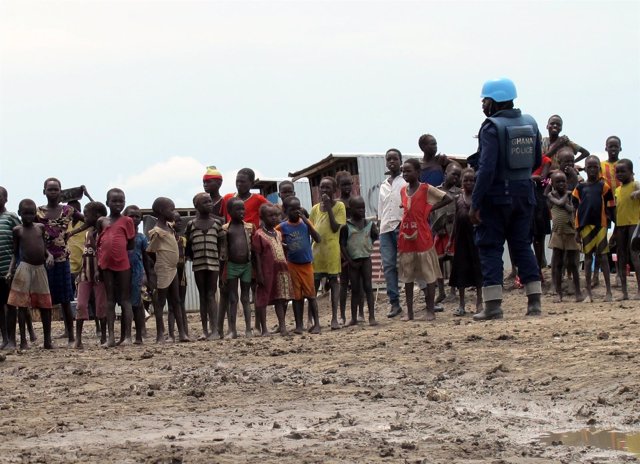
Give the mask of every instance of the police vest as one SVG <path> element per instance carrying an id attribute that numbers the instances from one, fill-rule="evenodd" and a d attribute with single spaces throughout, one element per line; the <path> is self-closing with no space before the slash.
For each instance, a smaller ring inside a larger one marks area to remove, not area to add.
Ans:
<path id="1" fill-rule="evenodd" d="M 513 110 L 504 110 L 497 113 L 493 117 L 487 118 L 496 126 L 499 142 L 499 153 L 496 176 L 496 180 L 529 180 L 535 163 L 535 150 L 538 133 L 537 123 L 531 116 L 517 113 Z M 516 117 L 507 117 L 504 115 L 516 113 Z"/>

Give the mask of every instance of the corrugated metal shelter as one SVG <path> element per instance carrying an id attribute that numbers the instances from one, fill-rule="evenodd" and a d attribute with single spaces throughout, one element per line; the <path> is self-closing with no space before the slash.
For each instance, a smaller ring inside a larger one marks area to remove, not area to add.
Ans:
<path id="1" fill-rule="evenodd" d="M 260 194 L 267 198 L 271 203 L 276 204 L 281 203 L 278 194 L 279 185 L 283 181 L 291 179 L 286 178 L 260 178 L 255 181 L 254 187 L 260 191 Z M 312 207 L 311 192 L 309 185 L 309 179 L 304 178 L 293 180 L 296 196 L 300 201 L 302 207 L 308 210 Z"/>

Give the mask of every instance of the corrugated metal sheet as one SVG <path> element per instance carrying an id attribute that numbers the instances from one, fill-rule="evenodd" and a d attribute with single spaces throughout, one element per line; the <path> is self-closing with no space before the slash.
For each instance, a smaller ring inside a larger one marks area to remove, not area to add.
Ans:
<path id="1" fill-rule="evenodd" d="M 357 157 L 358 169 L 358 174 L 354 176 L 354 186 L 357 182 L 359 186 L 359 190 L 358 194 L 364 198 L 366 207 L 366 213 L 367 217 L 377 217 L 377 208 L 380 184 L 385 180 L 386 164 L 385 157 L 382 153 L 381 155 L 361 155 Z"/>

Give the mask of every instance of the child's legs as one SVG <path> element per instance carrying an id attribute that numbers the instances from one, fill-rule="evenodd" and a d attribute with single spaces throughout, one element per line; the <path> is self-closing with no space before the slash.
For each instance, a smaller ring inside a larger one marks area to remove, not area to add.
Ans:
<path id="1" fill-rule="evenodd" d="M 459 308 L 465 308 L 466 303 L 465 298 L 465 287 L 458 287 L 459 299 Z"/>
<path id="2" fill-rule="evenodd" d="M 108 339 L 108 346 L 115 346 L 115 341 L 114 329 L 115 317 L 116 291 L 116 279 L 115 272 L 110 270 L 104 269 L 102 273 L 107 299 L 107 317 Z"/>
<path id="3" fill-rule="evenodd" d="M 596 253 L 596 261 L 599 265 L 601 270 L 605 281 L 607 295 L 611 295 L 610 270 L 608 257 L 607 253 L 600 254 Z"/>
<path id="4" fill-rule="evenodd" d="M 164 288 L 162 289 L 157 289 L 155 293 L 154 309 L 154 313 L 156 321 L 157 337 L 156 342 L 164 342 L 164 329 L 163 314 L 165 305 L 167 300 L 168 288 Z"/>
<path id="5" fill-rule="evenodd" d="M 351 284 L 351 319 L 350 324 L 357 323 L 357 318 L 358 306 L 363 296 L 363 292 L 361 280 L 361 266 L 349 266 L 348 269 L 349 276 L 348 279 Z M 342 292 L 342 284 L 341 286 L 341 294 Z"/>
<path id="6" fill-rule="evenodd" d="M 216 300 L 216 296 L 218 280 L 218 271 L 205 271 L 207 276 L 205 280 L 206 286 L 205 290 L 207 301 L 207 307 L 210 324 L 210 332 L 217 335 L 218 331 L 217 332 L 216 322 L 218 315 L 218 305 Z"/>
<path id="7" fill-rule="evenodd" d="M 567 250 L 565 254 L 566 254 L 566 258 L 564 261 L 567 267 L 567 270 L 572 277 L 575 290 L 576 299 L 577 298 L 581 297 L 580 280 L 578 265 L 578 259 L 577 259 L 579 252 L 576 250 Z M 562 278 L 562 274 L 560 277 L 560 283 Z"/>
<path id="8" fill-rule="evenodd" d="M 407 309 L 407 318 L 412 320 L 414 316 L 413 307 L 414 282 L 409 282 L 405 284 L 405 290 Z"/>
<path id="9" fill-rule="evenodd" d="M 131 332 L 133 316 L 133 313 L 131 305 L 130 293 L 131 273 L 131 269 L 126 269 L 128 270 L 114 272 L 116 281 L 117 298 L 120 302 L 122 310 L 122 320 L 121 324 L 123 324 L 124 328 L 125 341 L 131 342 Z"/>
<path id="10" fill-rule="evenodd" d="M 431 282 L 433 283 L 429 283 L 425 289 L 425 296 L 427 312 L 434 312 L 435 304 L 436 282 Z"/>
<path id="11" fill-rule="evenodd" d="M 26 312 L 30 310 L 27 308 L 18 308 L 18 321 L 20 340 L 20 349 L 26 349 L 28 346 L 26 335 Z"/>
<path id="12" fill-rule="evenodd" d="M 552 279 L 554 284 L 554 288 L 558 296 L 562 297 L 562 282 L 563 272 L 562 272 L 564 257 L 565 255 L 564 250 L 557 248 L 553 248 L 552 255 Z"/>
<path id="13" fill-rule="evenodd" d="M 228 319 L 229 328 L 232 333 L 236 333 L 236 328 L 237 308 L 239 299 L 238 292 L 238 278 L 232 278 L 228 279 L 226 287 L 227 289 L 227 294 L 229 310 Z"/>
<path id="14" fill-rule="evenodd" d="M 91 282 L 82 281 L 78 283 L 77 290 L 77 299 L 76 320 L 89 320 L 89 301 L 91 296 L 93 285 Z"/>
<path id="15" fill-rule="evenodd" d="M 46 309 L 40 308 L 39 310 L 42 323 L 44 339 L 44 345 L 43 345 L 45 349 L 51 349 L 53 348 L 51 336 L 51 320 L 52 318 L 51 309 Z"/>
<path id="16" fill-rule="evenodd" d="M 318 310 L 317 301 L 315 297 L 308 297 L 308 311 L 310 315 L 313 320 L 313 326 L 308 327 L 311 333 L 320 333 L 320 324 Z"/>
<path id="17" fill-rule="evenodd" d="M 330 290 L 332 311 L 332 319 L 337 319 L 337 314 L 339 294 L 340 289 L 338 280 L 338 276 L 334 275 L 329 275 L 328 278 Z"/>
<path id="18" fill-rule="evenodd" d="M 194 271 L 194 278 L 199 295 L 200 310 L 200 314 L 203 332 L 204 336 L 208 336 L 208 319 L 209 321 L 208 295 L 207 293 L 208 287 L 207 283 L 208 275 L 207 276 L 208 271 Z"/>
<path id="19" fill-rule="evenodd" d="M 628 239 L 626 243 L 626 248 L 627 252 L 630 257 L 631 264 L 632 264 L 634 269 L 637 283 L 637 291 L 640 295 L 640 254 L 632 249 L 631 244 L 633 237 L 633 233 L 635 230 L 636 226 L 630 226 L 628 235 Z M 626 268 L 625 270 L 625 276 L 626 274 Z"/>
<path id="20" fill-rule="evenodd" d="M 287 300 L 278 300 L 274 303 L 276 314 L 278 319 L 279 331 L 282 336 L 288 335 L 286 328 L 285 312 L 286 308 Z M 261 320 L 263 326 L 263 330 L 265 330 L 264 327 L 266 324 L 266 308 L 264 308 L 265 317 L 263 321 Z"/>
<path id="21" fill-rule="evenodd" d="M 243 315 L 244 313 L 246 331 L 249 332 L 251 331 L 251 309 L 250 304 L 251 286 L 251 282 L 245 282 L 241 280 L 240 283 L 240 287 L 241 291 L 240 295 L 240 299 L 243 309 Z M 266 328 L 262 328 L 263 330 Z"/>
<path id="22" fill-rule="evenodd" d="M 616 228 L 617 263 L 617 270 L 621 285 L 621 289 L 624 297 L 628 295 L 627 280 L 626 269 L 630 260 L 629 253 L 631 253 L 630 246 L 631 235 L 633 231 L 634 226 L 620 226 Z"/>
<path id="23" fill-rule="evenodd" d="M 172 281 L 168 288 L 167 297 L 169 302 L 169 306 L 173 308 L 175 320 L 178 329 L 179 341 L 186 341 L 187 339 L 184 324 L 184 317 L 180 302 L 180 295 L 179 282 L 177 274 Z"/>
<path id="24" fill-rule="evenodd" d="M 365 296 L 369 313 L 369 317 L 373 317 L 374 313 L 374 297 L 372 285 L 372 262 L 370 258 L 363 261 L 361 268 L 361 287 Z"/>
<path id="25" fill-rule="evenodd" d="M 9 341 L 7 326 L 7 317 L 5 308 L 9 293 L 10 289 L 9 285 L 4 278 L 0 278 L 0 331 L 2 335 L 2 342 L 0 345 L 0 349 L 7 345 Z"/>
<path id="26" fill-rule="evenodd" d="M 344 320 L 346 311 L 346 303 L 348 291 L 350 280 L 350 267 L 347 263 L 342 263 L 341 272 L 339 276 L 340 291 L 339 292 L 339 304 L 341 316 Z M 352 302 L 353 300 L 353 287 L 354 285 L 352 280 Z"/>

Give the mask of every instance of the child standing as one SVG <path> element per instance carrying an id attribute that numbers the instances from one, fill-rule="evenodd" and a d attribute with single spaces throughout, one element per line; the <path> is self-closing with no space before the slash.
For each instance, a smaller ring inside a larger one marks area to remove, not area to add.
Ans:
<path id="1" fill-rule="evenodd" d="M 423 153 L 423 157 L 421 161 L 419 181 L 423 183 L 427 183 L 433 186 L 442 184 L 444 180 L 444 171 L 442 165 L 436 156 L 438 147 L 436 138 L 430 134 L 424 134 L 419 139 L 418 144 L 420 149 Z"/>
<path id="2" fill-rule="evenodd" d="M 304 214 L 298 198 L 294 197 L 287 197 L 283 202 L 283 206 L 287 215 L 288 220 L 280 223 L 276 228 L 282 233 L 282 239 L 286 249 L 287 263 L 292 282 L 294 319 L 296 326 L 294 333 L 301 334 L 303 330 L 304 298 L 308 300 L 310 318 L 313 322 L 313 326 L 309 325 L 309 333 L 320 334 L 320 327 L 314 282 L 313 256 L 311 238 L 316 242 L 321 242 L 321 237 Z"/>
<path id="3" fill-rule="evenodd" d="M 185 237 L 182 233 L 182 216 L 178 211 L 174 211 L 174 218 L 172 222 L 172 227 L 174 231 L 175 238 L 178 245 L 179 257 L 177 268 L 177 275 L 179 283 L 179 299 L 180 307 L 179 311 L 183 316 L 183 326 L 186 335 L 189 336 L 188 323 L 186 311 L 186 299 L 187 283 L 185 271 L 185 253 L 187 241 Z M 175 341 L 175 316 L 176 312 L 169 305 L 168 322 L 169 337 Z"/>
<path id="4" fill-rule="evenodd" d="M 219 191 L 223 181 L 222 173 L 214 166 L 209 166 L 203 176 L 203 190 L 210 195 L 213 205 L 211 213 L 221 218 L 226 218 L 226 212 L 225 203 Z"/>
<path id="5" fill-rule="evenodd" d="M 175 204 L 167 197 L 159 197 L 153 202 L 152 210 L 157 219 L 156 226 L 149 231 L 149 244 L 146 251 L 154 264 L 153 270 L 150 274 L 150 288 L 157 290 L 157 301 L 154 305 L 157 333 L 156 343 L 164 343 L 164 332 L 163 311 L 166 302 L 169 298 L 169 304 L 173 309 L 180 342 L 186 342 L 190 341 L 185 332 L 183 324 L 184 318 L 181 310 L 177 269 L 179 258 L 178 246 L 173 229 L 170 224 L 174 219 Z"/>
<path id="6" fill-rule="evenodd" d="M 199 193 L 192 199 L 198 215 L 187 223 L 185 235 L 187 240 L 186 254 L 188 258 L 192 260 L 192 268 L 200 300 L 200 311 L 203 333 L 201 339 L 211 340 L 221 337 L 217 330 L 218 310 L 216 298 L 220 266 L 220 258 L 222 222 L 219 217 L 213 214 L 214 204 L 210 196 L 205 193 Z"/>
<path id="7" fill-rule="evenodd" d="M 476 287 L 476 312 L 480 312 L 482 308 L 482 276 L 479 253 L 474 241 L 474 229 L 469 217 L 473 189 L 475 185 L 475 174 L 472 168 L 467 168 L 462 171 L 462 191 L 456 201 L 456 207 L 455 220 L 450 241 L 453 245 L 454 250 L 452 267 L 449 285 L 458 289 L 459 295 L 459 306 L 454 312 L 454 316 L 462 316 L 466 315 L 465 304 L 465 288 Z"/>
<path id="8" fill-rule="evenodd" d="M 11 309 L 5 311 L 6 304 L 10 289 L 9 283 L 5 278 L 8 272 L 12 256 L 13 246 L 13 228 L 20 224 L 20 220 L 16 214 L 6 210 L 6 204 L 8 200 L 8 195 L 7 191 L 4 187 L 0 186 L 0 328 L 2 335 L 2 341 L 0 344 L 0 351 L 11 343 L 10 349 L 15 349 L 15 330 L 17 314 Z"/>
<path id="9" fill-rule="evenodd" d="M 352 193 L 353 181 L 351 174 L 347 171 L 338 171 L 335 177 L 339 194 L 338 201 L 342 202 L 345 206 L 346 217 L 347 221 L 351 216 L 350 201 Z M 339 303 L 341 322 L 344 326 L 346 322 L 346 305 L 348 292 L 350 284 L 349 275 L 349 268 L 347 256 L 341 255 L 341 271 L 339 279 L 340 291 L 340 299 Z M 360 315 L 361 320 L 365 320 L 362 312 Z M 363 306 L 363 302 L 359 302 L 359 307 Z M 352 290 L 352 299 L 353 297 L 353 288 Z"/>
<path id="10" fill-rule="evenodd" d="M 135 228 L 132 219 L 121 214 L 125 204 L 125 194 L 121 189 L 113 188 L 107 192 L 107 206 L 110 210 L 110 216 L 101 218 L 97 223 L 99 233 L 97 245 L 98 255 L 98 264 L 101 271 L 107 295 L 107 319 L 108 339 L 105 347 L 115 347 L 115 336 L 114 327 L 116 315 L 115 308 L 116 302 L 120 303 L 122 310 L 121 324 L 124 325 L 124 335 L 123 344 L 128 345 L 132 343 L 131 332 L 133 315 L 130 297 L 131 269 L 129 264 L 128 249 L 134 248 Z"/>
<path id="11" fill-rule="evenodd" d="M 280 231 L 274 229 L 279 222 L 280 210 L 271 204 L 263 204 L 260 209 L 260 215 L 262 222 L 261 226 L 252 237 L 252 250 L 256 263 L 256 279 L 257 283 L 256 300 L 256 317 L 259 317 L 262 337 L 269 335 L 266 319 L 266 305 L 274 305 L 278 321 L 280 336 L 287 336 L 285 315 L 287 303 L 292 297 L 292 285 Z"/>
<path id="12" fill-rule="evenodd" d="M 358 308 L 366 295 L 369 316 L 369 325 L 377 325 L 375 318 L 374 297 L 372 287 L 372 270 L 371 253 L 373 249 L 373 243 L 379 238 L 379 233 L 375 223 L 365 218 L 365 202 L 361 196 L 355 196 L 350 199 L 351 216 L 340 232 L 340 243 L 342 250 L 342 255 L 347 259 L 349 275 L 352 290 L 351 307 L 351 319 L 348 325 L 352 326 L 358 323 Z"/>
<path id="13" fill-rule="evenodd" d="M 243 308 L 246 329 L 245 333 L 246 337 L 251 337 L 252 333 L 251 324 L 250 292 L 251 288 L 252 273 L 251 248 L 253 235 L 256 227 L 252 223 L 244 221 L 245 213 L 245 202 L 237 197 L 230 197 L 227 202 L 227 209 L 231 220 L 222 227 L 223 240 L 222 255 L 226 258 L 225 269 L 226 277 L 222 280 L 228 296 L 229 307 L 228 320 L 230 338 L 237 338 L 236 322 L 238 301 L 238 280 L 241 288 L 240 298 Z M 225 313 L 220 310 L 218 320 L 218 330 L 222 338 L 222 327 Z"/>
<path id="14" fill-rule="evenodd" d="M 431 212 L 447 205 L 453 200 L 448 194 L 428 184 L 419 182 L 420 170 L 420 162 L 415 159 L 408 159 L 403 165 L 403 176 L 407 184 L 401 191 L 403 214 L 398 245 L 399 280 L 404 282 L 407 302 L 407 316 L 402 320 L 413 320 L 414 316 L 413 307 L 413 286 L 415 280 L 424 280 L 427 285 L 425 289 L 426 309 L 426 320 L 434 320 L 435 283 L 441 274 L 432 234 L 430 227 L 426 219 Z"/>
<path id="15" fill-rule="evenodd" d="M 582 250 L 585 255 L 585 266 L 586 288 L 590 301 L 593 301 L 591 290 L 591 277 L 594 254 L 596 262 L 602 270 L 606 286 L 606 292 L 605 301 L 612 301 L 609 265 L 607 257 L 608 249 L 607 233 L 609 212 L 606 205 L 614 198 L 609 185 L 601 178 L 600 161 L 596 156 L 592 155 L 585 160 L 585 170 L 587 174 L 587 181 L 576 186 L 572 193 L 573 204 L 577 211 L 575 221 L 577 231 L 576 238 L 582 242 Z"/>
<path id="16" fill-rule="evenodd" d="M 224 201 L 227 207 L 227 221 L 231 220 L 228 204 L 229 198 L 238 198 L 244 202 L 244 207 L 245 211 L 244 216 L 244 221 L 254 225 L 256 229 L 260 226 L 260 222 L 259 209 L 261 205 L 268 202 L 266 198 L 259 194 L 251 193 L 251 189 L 255 182 L 255 172 L 249 168 L 241 168 L 236 175 L 236 184 L 237 194 L 230 193 L 224 196 Z"/>
<path id="17" fill-rule="evenodd" d="M 344 203 L 334 200 L 337 187 L 334 177 L 324 177 L 321 181 L 319 186 L 321 201 L 313 206 L 310 215 L 310 220 L 321 237 L 321 241 L 313 243 L 312 247 L 313 255 L 314 276 L 316 291 L 319 289 L 321 280 L 324 276 L 328 280 L 331 294 L 331 304 L 332 310 L 331 329 L 336 330 L 340 328 L 337 317 L 339 289 L 338 277 L 341 271 L 341 257 L 339 239 L 339 228 L 346 223 L 346 211 Z"/>
<path id="18" fill-rule="evenodd" d="M 576 238 L 576 231 L 573 219 L 574 211 L 571 194 L 567 189 L 567 177 L 562 171 L 555 171 L 551 177 L 551 191 L 546 195 L 551 214 L 553 224 L 550 242 L 548 246 L 552 249 L 552 278 L 557 296 L 557 302 L 562 302 L 563 295 L 562 288 L 563 267 L 566 262 L 568 272 L 572 277 L 575 290 L 576 303 L 584 300 L 580 288 L 580 282 L 576 257 L 579 252 L 579 248 Z"/>
<path id="19" fill-rule="evenodd" d="M 134 344 L 142 344 L 143 339 L 146 335 L 146 321 L 145 312 L 142 299 L 142 287 L 145 275 L 149 278 L 149 265 L 146 253 L 148 246 L 148 238 L 137 230 L 142 220 L 142 214 L 138 206 L 134 205 L 128 205 L 124 211 L 124 215 L 130 217 L 132 220 L 136 231 L 133 249 L 128 250 L 128 254 L 131 271 L 131 287 L 130 296 L 136 331 Z"/>
<path id="20" fill-rule="evenodd" d="M 620 277 L 622 293 L 622 300 L 628 300 L 628 293 L 626 269 L 630 259 L 635 271 L 637 285 L 637 292 L 634 299 L 640 299 L 640 260 L 637 252 L 631 250 L 631 239 L 640 219 L 640 183 L 634 180 L 633 163 L 628 159 L 622 159 L 617 162 L 616 169 L 616 177 L 620 184 L 615 190 L 616 212 L 616 235 L 618 266 L 618 272 Z"/>
<path id="21" fill-rule="evenodd" d="M 616 188 L 621 184 L 616 175 L 616 167 L 619 160 L 619 153 L 622 151 L 620 138 L 614 135 L 607 138 L 605 145 L 605 150 L 608 156 L 607 160 L 600 162 L 602 176 L 613 192 L 615 192 Z M 611 208 L 615 206 L 615 199 L 609 202 L 606 206 Z"/>
<path id="22" fill-rule="evenodd" d="M 83 349 L 82 337 L 83 323 L 89 319 L 89 302 L 93 292 L 96 319 L 100 321 L 101 335 L 101 344 L 106 343 L 107 296 L 105 286 L 99 269 L 97 255 L 97 231 L 95 227 L 99 219 L 107 215 L 106 206 L 99 202 L 89 202 L 84 209 L 85 223 L 89 227 L 84 236 L 84 243 L 81 268 L 79 273 L 76 320 L 76 336 L 74 348 Z"/>
<path id="23" fill-rule="evenodd" d="M 18 213 L 22 220 L 22 225 L 15 226 L 13 230 L 13 254 L 6 277 L 7 281 L 12 281 L 7 303 L 18 310 L 20 333 L 20 348 L 24 350 L 28 347 L 25 333 L 26 313 L 31 308 L 39 308 L 43 327 L 45 349 L 52 349 L 51 330 L 51 313 L 52 303 L 49 291 L 47 274 L 45 268 L 53 266 L 54 258 L 46 247 L 45 228 L 42 224 L 34 223 L 37 214 L 35 202 L 26 198 L 19 203 Z M 20 262 L 16 271 L 16 263 L 19 256 Z"/>

